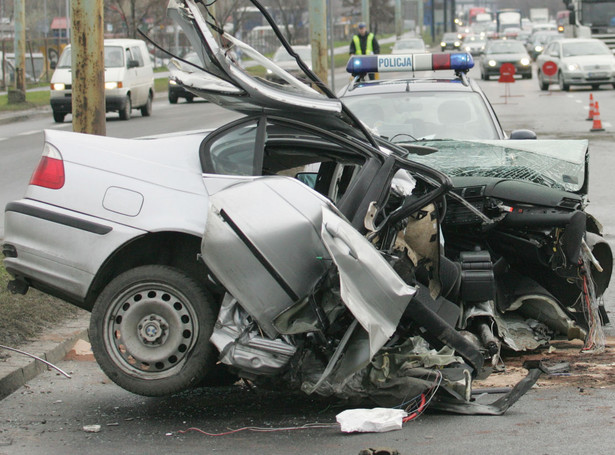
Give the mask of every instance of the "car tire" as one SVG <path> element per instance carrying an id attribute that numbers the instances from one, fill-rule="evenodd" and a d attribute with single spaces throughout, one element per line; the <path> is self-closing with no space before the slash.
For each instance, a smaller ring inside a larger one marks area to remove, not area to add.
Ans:
<path id="1" fill-rule="evenodd" d="M 167 396 L 201 384 L 214 363 L 214 347 L 209 341 L 216 319 L 213 309 L 213 298 L 203 286 L 177 268 L 157 265 L 146 265 L 124 272 L 109 283 L 97 298 L 92 311 L 89 336 L 95 358 L 106 375 L 119 386 L 131 392 L 146 396 Z"/>
<path id="2" fill-rule="evenodd" d="M 592 89 L 593 90 L 598 90 L 600 86 L 600 84 L 593 84 L 591 85 Z"/>
<path id="3" fill-rule="evenodd" d="M 532 79 L 533 75 L 531 73 L 529 74 L 524 74 L 522 75 L 522 79 Z"/>
<path id="4" fill-rule="evenodd" d="M 570 89 L 570 85 L 565 83 L 564 80 L 563 75 L 560 71 L 558 74 L 558 82 L 561 90 L 564 91 L 569 91 Z"/>
<path id="5" fill-rule="evenodd" d="M 172 104 L 177 104 L 178 100 L 178 98 L 177 94 L 171 93 L 169 93 L 168 96 L 169 102 Z"/>
<path id="6" fill-rule="evenodd" d="M 54 111 L 53 114 L 54 121 L 57 123 L 63 123 L 65 119 L 66 114 L 65 113 L 57 112 Z"/>
<path id="7" fill-rule="evenodd" d="M 188 103 L 192 103 L 194 100 L 194 96 L 192 95 L 186 95 L 186 100 Z"/>
<path id="8" fill-rule="evenodd" d="M 146 104 L 140 108 L 141 114 L 143 117 L 147 117 L 151 116 L 152 112 L 153 95 L 150 93 L 147 100 Z"/>
<path id="9" fill-rule="evenodd" d="M 119 116 L 120 120 L 128 120 L 131 118 L 131 114 L 132 108 L 131 99 L 129 95 L 127 95 L 126 98 L 124 106 L 119 112 Z"/>
<path id="10" fill-rule="evenodd" d="M 545 91 L 547 91 L 549 88 L 549 83 L 548 83 L 543 80 L 542 74 L 539 70 L 538 75 L 538 82 L 540 90 Z"/>

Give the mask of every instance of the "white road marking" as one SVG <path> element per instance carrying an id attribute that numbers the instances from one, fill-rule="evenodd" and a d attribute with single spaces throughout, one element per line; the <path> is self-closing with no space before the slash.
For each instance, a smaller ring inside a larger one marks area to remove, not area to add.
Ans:
<path id="1" fill-rule="evenodd" d="M 23 136 L 35 134 L 40 133 L 42 133 L 42 130 L 29 130 L 31 131 L 27 131 L 20 133 L 18 133 L 17 136 Z"/>

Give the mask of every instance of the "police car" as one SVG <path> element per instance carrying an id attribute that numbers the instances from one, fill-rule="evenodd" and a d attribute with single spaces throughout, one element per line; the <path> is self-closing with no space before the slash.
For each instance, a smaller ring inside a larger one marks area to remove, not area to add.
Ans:
<path id="1" fill-rule="evenodd" d="M 365 124 L 376 133 L 394 142 L 449 139 L 460 140 L 487 140 L 507 138 L 489 101 L 476 82 L 467 77 L 467 72 L 475 65 L 470 53 L 423 53 L 422 54 L 354 56 L 348 61 L 347 72 L 353 75 L 353 81 L 337 94 L 347 107 Z M 535 139 L 535 134 L 526 130 L 511 132 L 510 139 Z M 380 80 L 366 81 L 364 75 L 372 72 L 380 73 Z M 416 77 L 418 71 L 422 77 Z"/>

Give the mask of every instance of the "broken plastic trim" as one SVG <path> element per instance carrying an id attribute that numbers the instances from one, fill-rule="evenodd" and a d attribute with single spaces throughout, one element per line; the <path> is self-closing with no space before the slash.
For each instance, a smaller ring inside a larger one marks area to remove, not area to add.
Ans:
<path id="1" fill-rule="evenodd" d="M 441 396 L 435 399 L 432 404 L 432 408 L 458 414 L 469 415 L 492 415 L 497 416 L 502 415 L 530 389 L 536 382 L 545 368 L 540 362 L 534 367 L 529 369 L 528 373 L 509 393 L 490 404 L 482 404 L 474 402 L 461 401 L 456 399 Z"/>

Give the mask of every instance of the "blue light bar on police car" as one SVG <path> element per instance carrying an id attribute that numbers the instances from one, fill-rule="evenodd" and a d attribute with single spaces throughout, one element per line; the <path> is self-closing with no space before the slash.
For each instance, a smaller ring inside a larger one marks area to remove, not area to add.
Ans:
<path id="1" fill-rule="evenodd" d="M 352 56 L 348 62 L 347 67 L 347 72 L 356 75 L 368 73 L 387 72 L 424 71 L 439 70 L 444 70 L 467 71 L 475 65 L 471 54 L 467 53 L 424 53 L 423 54 L 381 55 Z"/>

